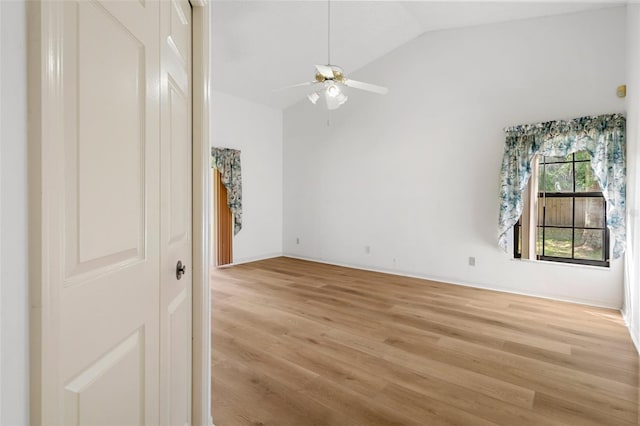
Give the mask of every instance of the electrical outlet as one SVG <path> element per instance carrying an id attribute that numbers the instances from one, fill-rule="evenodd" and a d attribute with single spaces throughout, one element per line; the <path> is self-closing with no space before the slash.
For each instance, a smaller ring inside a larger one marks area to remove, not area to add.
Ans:
<path id="1" fill-rule="evenodd" d="M 300 239 L 298 236 L 296 239 L 296 244 L 300 244 Z"/>
<path id="2" fill-rule="evenodd" d="M 470 257 L 469 256 L 468 261 L 469 266 L 475 266 L 476 264 L 476 258 L 474 257 Z"/>

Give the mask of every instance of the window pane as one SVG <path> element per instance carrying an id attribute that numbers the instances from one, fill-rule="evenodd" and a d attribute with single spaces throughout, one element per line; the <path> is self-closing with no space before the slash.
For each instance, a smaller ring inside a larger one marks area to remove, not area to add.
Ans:
<path id="1" fill-rule="evenodd" d="M 589 162 L 575 163 L 576 171 L 576 192 L 600 192 L 601 190 L 597 181 L 594 175 L 591 167 Z"/>
<path id="2" fill-rule="evenodd" d="M 573 223 L 573 207 L 572 198 L 564 198 L 546 197 L 544 198 L 539 198 L 539 205 L 543 207 L 546 203 L 546 207 L 544 210 L 544 226 L 566 226 L 571 227 Z"/>
<path id="3" fill-rule="evenodd" d="M 573 163 L 557 163 L 555 164 L 548 164 L 544 166 L 540 166 L 539 175 L 540 173 L 539 182 L 539 191 L 552 192 L 573 192 Z"/>
<path id="4" fill-rule="evenodd" d="M 549 228 L 545 228 L 544 251 L 544 256 L 550 256 L 571 258 L 572 238 L 572 229 Z"/>
<path id="5" fill-rule="evenodd" d="M 519 225 L 517 225 L 518 231 L 517 251 L 518 255 L 522 253 L 522 227 Z"/>
<path id="6" fill-rule="evenodd" d="M 534 205 L 531 213 L 537 213 L 536 255 L 554 258 L 573 259 L 574 264 L 585 260 L 606 262 L 606 256 L 603 252 L 603 248 L 606 244 L 605 211 L 606 204 L 603 197 L 587 197 L 585 193 L 602 193 L 590 165 L 590 154 L 586 151 L 580 151 L 566 156 L 552 157 L 543 157 L 539 163 L 538 174 L 538 190 L 537 211 Z M 517 241 L 519 249 L 527 241 Z"/>
<path id="7" fill-rule="evenodd" d="M 542 254 L 543 232 L 543 228 L 538 226 L 537 231 L 536 250 L 536 255 L 541 256 Z"/>
<path id="8" fill-rule="evenodd" d="M 542 172 L 545 170 L 543 165 L 541 162 L 538 166 L 538 191 L 540 192 L 545 191 L 545 174 Z"/>
<path id="9" fill-rule="evenodd" d="M 600 260 L 604 260 L 603 255 L 603 237 L 604 231 L 600 230 L 585 230 L 575 229 L 575 246 L 574 257 L 577 259 Z"/>
<path id="10" fill-rule="evenodd" d="M 586 197 L 576 197 L 575 202 L 575 227 L 588 227 L 603 228 L 605 227 L 604 220 L 604 198 Z"/>
<path id="11" fill-rule="evenodd" d="M 537 206 L 538 210 L 537 215 L 537 226 L 543 226 L 544 224 L 544 206 L 545 201 L 543 197 L 539 197 L 538 200 Z"/>
<path id="12" fill-rule="evenodd" d="M 568 154 L 568 155 L 563 157 L 561 156 L 557 157 L 553 157 L 549 156 L 544 157 L 544 161 L 548 164 L 550 163 L 565 162 L 569 162 L 573 161 L 572 154 Z"/>
<path id="13" fill-rule="evenodd" d="M 583 160 L 590 160 L 590 156 L 588 152 L 586 151 L 579 151 L 575 153 L 575 159 L 576 161 Z"/>

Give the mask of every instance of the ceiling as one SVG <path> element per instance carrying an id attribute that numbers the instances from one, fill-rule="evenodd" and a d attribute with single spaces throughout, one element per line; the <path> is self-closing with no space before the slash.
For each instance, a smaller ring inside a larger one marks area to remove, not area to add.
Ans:
<path id="1" fill-rule="evenodd" d="M 309 90 L 305 88 L 273 91 L 281 87 L 312 80 L 315 72 L 314 64 L 327 64 L 327 1 L 212 1 L 213 76 L 212 89 L 276 108 L 283 109 L 300 101 Z M 347 75 L 357 79 L 357 70 L 426 32 L 575 12 L 618 5 L 622 3 L 611 0 L 603 2 L 448 2 L 418 1 L 407 2 L 387 1 L 331 1 L 331 62 L 342 67 Z M 389 82 L 370 82 L 381 84 Z"/>

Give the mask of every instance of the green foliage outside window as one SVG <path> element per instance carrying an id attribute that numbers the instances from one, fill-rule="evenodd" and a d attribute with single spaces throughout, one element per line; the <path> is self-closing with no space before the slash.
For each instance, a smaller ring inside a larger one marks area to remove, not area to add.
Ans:
<path id="1" fill-rule="evenodd" d="M 541 157 L 538 167 L 538 202 L 537 219 L 536 254 L 539 259 L 564 261 L 604 265 L 608 264 L 608 234 L 605 224 L 605 202 L 601 190 L 592 170 L 588 152 L 581 151 L 562 157 Z M 516 226 L 516 257 L 520 254 L 522 248 L 520 220 Z"/>

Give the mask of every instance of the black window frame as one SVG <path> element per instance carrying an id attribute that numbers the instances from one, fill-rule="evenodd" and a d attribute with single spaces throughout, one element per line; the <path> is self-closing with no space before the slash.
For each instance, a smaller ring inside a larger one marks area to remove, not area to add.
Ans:
<path id="1" fill-rule="evenodd" d="M 536 259 L 555 262 L 586 265 L 604 267 L 610 267 L 610 239 L 609 230 L 606 225 L 607 215 L 606 201 L 601 191 L 581 192 L 576 192 L 576 163 L 582 163 L 589 162 L 589 159 L 576 159 L 576 153 L 572 153 L 570 161 L 560 161 L 556 160 L 550 161 L 546 161 L 547 157 L 541 157 L 543 166 L 550 164 L 561 164 L 572 163 L 572 192 L 554 192 L 538 191 L 538 200 L 545 198 L 572 198 L 572 226 L 545 225 L 546 221 L 546 205 L 542 209 L 543 214 L 542 221 L 536 220 L 536 231 L 541 228 L 542 230 L 542 254 L 538 254 L 536 249 Z M 576 230 L 599 230 L 603 232 L 603 260 L 581 259 L 575 259 L 575 236 Z M 601 198 L 603 202 L 603 227 L 576 227 L 575 208 L 576 198 Z M 547 228 L 556 229 L 572 229 L 571 248 L 571 257 L 548 256 L 544 254 L 545 248 L 545 237 Z M 514 227 L 514 258 L 521 258 L 521 217 Z M 535 238 L 537 244 L 538 233 L 536 232 Z M 542 225 L 538 225 L 541 221 Z"/>
<path id="2" fill-rule="evenodd" d="M 514 253 L 513 252 L 514 258 L 518 258 L 518 259 L 522 257 L 521 246 L 521 239 L 520 241 L 521 233 L 521 219 L 521 215 L 517 222 L 514 226 L 514 241 L 513 245 Z"/>

